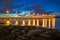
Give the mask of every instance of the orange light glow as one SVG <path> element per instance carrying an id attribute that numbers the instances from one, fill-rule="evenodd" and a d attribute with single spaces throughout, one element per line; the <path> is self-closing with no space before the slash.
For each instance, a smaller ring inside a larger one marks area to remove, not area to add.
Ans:
<path id="1" fill-rule="evenodd" d="M 39 19 L 37 19 L 37 25 L 35 26 L 39 26 Z"/>
<path id="2" fill-rule="evenodd" d="M 42 15 L 43 16 L 45 16 L 44 12 Z"/>
<path id="3" fill-rule="evenodd" d="M 18 20 L 16 20 L 15 25 L 16 25 L 20 24 L 18 22 Z"/>
<path id="4" fill-rule="evenodd" d="M 50 29 L 51 25 L 51 21 L 52 20 L 48 19 L 48 26 Z"/>
<path id="5" fill-rule="evenodd" d="M 10 25 L 10 21 L 8 19 L 6 22 L 6 25 Z"/>
<path id="6" fill-rule="evenodd" d="M 6 13 L 9 14 L 9 10 L 7 10 Z"/>
<path id="7" fill-rule="evenodd" d="M 44 23 L 46 28 L 47 26 L 47 19 L 46 18 Z"/>
<path id="8" fill-rule="evenodd" d="M 55 28 L 55 18 L 53 18 L 52 21 L 52 28 Z"/>
<path id="9" fill-rule="evenodd" d="M 43 18 L 42 23 L 42 27 L 45 27 L 45 22 Z"/>
<path id="10" fill-rule="evenodd" d="M 22 26 L 25 26 L 25 20 L 22 21 Z"/>
<path id="11" fill-rule="evenodd" d="M 31 26 L 31 20 L 28 20 L 28 26 Z"/>
<path id="12" fill-rule="evenodd" d="M 33 19 L 33 26 L 35 26 L 35 19 Z"/>

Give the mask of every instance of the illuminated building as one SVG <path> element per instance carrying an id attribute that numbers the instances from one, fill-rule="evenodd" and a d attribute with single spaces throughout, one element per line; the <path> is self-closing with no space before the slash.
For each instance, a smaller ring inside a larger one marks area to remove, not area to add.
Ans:
<path id="1" fill-rule="evenodd" d="M 4 22 L 4 19 L 8 20 L 5 23 L 6 23 L 6 25 L 10 25 L 12 23 L 10 22 L 10 18 L 12 21 L 15 19 L 16 21 L 15 21 L 15 25 L 20 25 L 20 26 L 36 26 L 36 27 L 51 28 L 52 25 L 52 28 L 55 28 L 55 23 L 56 23 L 55 16 L 54 15 L 46 15 L 44 14 L 43 15 L 41 14 L 40 16 L 39 14 L 35 15 L 35 14 L 32 14 L 32 16 L 30 15 L 30 13 L 28 14 L 28 16 L 26 16 L 25 15 L 24 16 L 22 15 L 20 16 L 20 14 L 1 14 L 0 18 Z M 21 21 L 21 24 L 19 24 L 19 21 Z M 42 22 L 40 22 L 41 20 L 40 19 L 42 19 Z M 25 19 L 27 19 L 25 20 Z M 18 21 L 18 20 L 20 20 Z M 2 19 L 3 19 L 3 20 Z M 9 20 L 8 19 L 9 19 Z M 27 24 L 26 24 L 27 23 Z M 41 23 L 41 24 L 40 23 Z"/>

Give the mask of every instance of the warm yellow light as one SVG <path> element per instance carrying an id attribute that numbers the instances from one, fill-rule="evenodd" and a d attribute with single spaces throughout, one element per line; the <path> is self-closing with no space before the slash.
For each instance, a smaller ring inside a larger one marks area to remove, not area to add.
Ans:
<path id="1" fill-rule="evenodd" d="M 51 25 L 51 21 L 52 20 L 48 19 L 48 26 L 50 29 Z"/>
<path id="2" fill-rule="evenodd" d="M 43 18 L 42 23 L 42 27 L 45 27 L 45 20 Z"/>
<path id="3" fill-rule="evenodd" d="M 44 12 L 42 15 L 43 16 L 45 16 Z"/>
<path id="4" fill-rule="evenodd" d="M 37 19 L 37 25 L 35 26 L 39 26 L 39 19 Z"/>
<path id="5" fill-rule="evenodd" d="M 35 26 L 35 19 L 33 19 L 33 26 Z"/>
<path id="6" fill-rule="evenodd" d="M 20 24 L 18 22 L 18 20 L 16 20 L 15 25 L 16 25 Z"/>
<path id="7" fill-rule="evenodd" d="M 28 20 L 28 26 L 31 26 L 31 20 Z"/>
<path id="8" fill-rule="evenodd" d="M 22 21 L 22 26 L 25 26 L 25 20 Z"/>
<path id="9" fill-rule="evenodd" d="M 45 24 L 45 27 L 47 27 L 47 19 L 45 19 L 45 23 L 44 21 Z"/>
<path id="10" fill-rule="evenodd" d="M 10 21 L 8 19 L 6 22 L 6 25 L 10 25 Z"/>
<path id="11" fill-rule="evenodd" d="M 55 20 L 56 22 L 55 18 L 52 18 L 52 28 L 55 28 Z"/>

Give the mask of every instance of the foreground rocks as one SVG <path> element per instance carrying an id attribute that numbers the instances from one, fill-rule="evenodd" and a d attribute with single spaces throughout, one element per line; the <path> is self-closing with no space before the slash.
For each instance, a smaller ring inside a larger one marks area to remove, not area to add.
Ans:
<path id="1" fill-rule="evenodd" d="M 0 27 L 0 40 L 60 40 L 60 32 L 56 31 L 58 30 L 52 29 L 41 28 L 33 27 L 26 27 L 28 26 L 24 27 L 19 26 L 21 27 L 17 26 L 18 27 L 9 26 L 7 27 Z"/>

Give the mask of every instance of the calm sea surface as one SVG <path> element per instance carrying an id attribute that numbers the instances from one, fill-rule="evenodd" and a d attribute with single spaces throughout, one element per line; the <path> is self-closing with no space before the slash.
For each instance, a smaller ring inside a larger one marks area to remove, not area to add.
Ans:
<path id="1" fill-rule="evenodd" d="M 60 30 L 60 18 L 56 18 L 56 29 Z"/>

